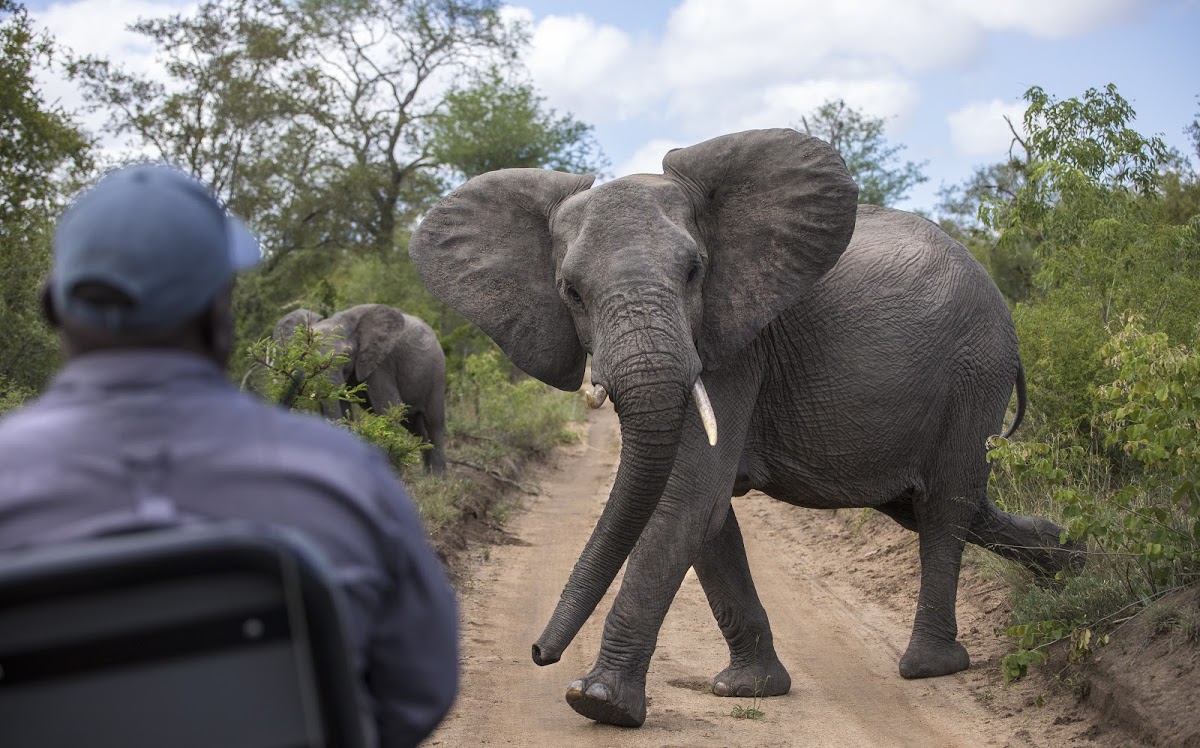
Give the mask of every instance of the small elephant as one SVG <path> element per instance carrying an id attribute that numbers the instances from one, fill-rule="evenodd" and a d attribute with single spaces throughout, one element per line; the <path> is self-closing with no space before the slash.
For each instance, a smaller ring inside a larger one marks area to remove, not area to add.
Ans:
<path id="1" fill-rule="evenodd" d="M 694 567 L 729 648 L 730 663 L 713 681 L 716 695 L 785 694 L 791 678 L 776 655 L 767 615 L 755 591 L 731 497 L 755 489 L 803 508 L 874 507 L 919 534 L 921 584 L 911 639 L 898 668 L 906 679 L 943 675 L 968 668 L 969 656 L 957 637 L 955 601 L 963 543 L 971 541 L 1048 574 L 1075 564 L 1080 550 L 1059 543 L 1058 525 L 1001 511 L 987 500 L 987 439 L 999 431 L 1015 386 L 1019 423 L 1025 407 L 1024 377 L 1009 309 L 983 267 L 934 223 L 911 213 L 857 204 L 857 188 L 832 146 L 789 129 L 740 132 L 667 153 L 662 175 L 631 175 L 591 188 L 593 177 L 531 169 L 500 170 L 475 177 L 444 198 L 424 219 L 410 241 L 410 255 L 428 288 L 485 330 L 525 372 L 565 391 L 578 388 L 591 352 L 592 403 L 610 397 L 621 421 L 622 448 L 612 493 L 532 654 L 537 665 L 555 663 L 628 559 L 593 670 L 570 685 L 566 700 L 579 713 L 598 722 L 639 727 L 646 716 L 645 678 L 660 626 L 688 567 Z"/>
<path id="2" fill-rule="evenodd" d="M 274 327 L 272 338 L 277 341 L 290 337 L 300 327 L 312 328 L 324 318 L 316 312 L 304 308 L 300 308 L 290 312 L 280 319 Z"/>
<path id="3" fill-rule="evenodd" d="M 277 321 L 273 334 L 276 340 L 291 336 L 299 326 L 307 326 L 321 334 L 334 336 L 331 346 L 347 355 L 348 359 L 341 369 L 330 372 L 335 384 L 366 385 L 364 405 L 374 412 L 382 413 L 392 406 L 402 403 L 408 407 L 405 422 L 406 429 L 430 443 L 432 448 L 422 453 L 426 471 L 439 474 L 445 472 L 445 357 L 435 333 L 423 320 L 381 303 L 353 306 L 326 319 L 307 309 L 296 309 Z M 340 402 L 337 410 L 325 403 L 321 411 L 328 417 L 346 416 L 349 412 L 348 403 Z"/>

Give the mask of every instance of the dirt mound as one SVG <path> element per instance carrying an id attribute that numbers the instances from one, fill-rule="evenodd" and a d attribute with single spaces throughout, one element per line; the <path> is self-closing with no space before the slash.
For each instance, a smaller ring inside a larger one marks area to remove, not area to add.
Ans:
<path id="1" fill-rule="evenodd" d="M 1164 598 L 1111 634 L 1110 643 L 1098 651 L 1092 662 L 1073 672 L 1085 702 L 1107 718 L 1108 724 L 1119 724 L 1150 746 L 1200 746 L 1200 586 L 1195 586 Z"/>

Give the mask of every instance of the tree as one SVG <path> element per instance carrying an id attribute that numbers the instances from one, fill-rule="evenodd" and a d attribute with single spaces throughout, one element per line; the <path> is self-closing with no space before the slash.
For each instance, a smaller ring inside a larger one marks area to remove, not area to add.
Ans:
<path id="1" fill-rule="evenodd" d="M 1026 92 L 1027 108 L 1020 143 L 1027 153 L 1022 183 L 1013 196 L 995 194 L 986 198 L 979 214 L 988 229 L 998 233 L 996 245 L 1000 250 L 1022 250 L 1032 246 L 1037 265 L 1029 298 L 1014 310 L 1034 403 L 1054 429 L 1087 431 L 1093 405 L 1089 390 L 1097 386 L 1101 368 L 1100 350 L 1114 321 L 1133 312 L 1142 315 L 1149 330 L 1166 333 L 1172 343 L 1191 343 L 1196 335 L 1200 309 L 1200 214 L 1178 220 L 1170 218 L 1163 173 L 1179 162 L 1158 137 L 1145 137 L 1131 127 L 1135 112 L 1111 84 L 1102 89 L 1088 89 L 1082 97 L 1058 101 L 1036 86 Z"/>
<path id="2" fill-rule="evenodd" d="M 591 126 L 577 120 L 569 114 L 559 116 L 554 109 L 544 109 L 544 100 L 528 82 L 508 80 L 498 68 L 492 67 L 465 86 L 456 88 L 447 95 L 442 108 L 431 116 L 429 123 L 431 154 L 434 161 L 452 168 L 466 178 L 501 168 L 540 167 L 575 173 L 602 173 L 608 165 L 595 140 Z"/>
<path id="3" fill-rule="evenodd" d="M 89 141 L 60 108 L 46 102 L 33 77 L 36 67 L 50 63 L 54 50 L 51 38 L 33 28 L 25 8 L 11 0 L 0 0 L 0 203 L 0 390 L 15 386 L 38 389 L 57 363 L 57 344 L 40 319 L 40 287 L 50 268 L 50 239 L 52 219 L 64 197 L 65 177 L 89 169 Z"/>
<path id="4" fill-rule="evenodd" d="M 1030 243 L 1011 241 L 1001 246 L 998 241 L 998 233 L 984 224 L 979 218 L 980 208 L 986 204 L 1005 203 L 1014 199 L 1024 184 L 1026 161 L 1012 157 L 1009 161 L 976 168 L 971 176 L 958 185 L 944 187 L 938 191 L 939 201 L 935 208 L 941 227 L 963 245 L 985 266 L 1001 291 L 1010 302 L 1022 301 L 1029 297 L 1033 289 L 1033 277 L 1038 266 L 1033 247 Z"/>
<path id="5" fill-rule="evenodd" d="M 70 67 L 94 106 L 110 112 L 109 131 L 129 136 L 158 157 L 182 165 L 204 181 L 263 235 L 271 266 L 290 253 L 329 247 L 386 254 L 394 250 L 396 226 L 438 192 L 419 123 L 440 105 L 440 97 L 426 93 L 443 79 L 461 75 L 480 57 L 512 58 L 521 35 L 501 22 L 494 0 L 304 0 L 207 0 L 193 14 L 141 21 L 132 27 L 157 46 L 171 80 L 167 85 L 127 72 L 107 59 L 76 59 Z"/>
<path id="6" fill-rule="evenodd" d="M 1198 161 L 1197 167 L 1200 167 L 1200 113 L 1193 120 L 1185 129 L 1185 133 L 1188 134 L 1192 141 L 1194 154 Z M 1200 95 L 1198 95 L 1196 100 L 1200 101 Z"/>
<path id="7" fill-rule="evenodd" d="M 828 142 L 837 149 L 842 156 L 853 179 L 859 184 L 859 203 L 887 206 L 904 199 L 912 187 L 928 180 L 922 172 L 925 163 L 918 164 L 910 161 L 898 163 L 897 156 L 904 149 L 903 145 L 889 145 L 884 135 L 886 119 L 868 117 L 859 110 L 847 106 L 842 99 L 827 102 L 809 115 L 802 116 L 800 126 L 795 129 Z"/>
<path id="8" fill-rule="evenodd" d="M 109 130 L 132 137 L 135 144 L 185 166 L 211 186 L 264 239 L 264 270 L 240 280 L 236 298 L 243 340 L 263 335 L 277 317 L 296 305 L 380 301 L 405 307 L 425 305 L 425 295 L 403 251 L 409 227 L 420 212 L 445 191 L 447 172 L 461 168 L 442 159 L 467 156 L 448 134 L 463 131 L 454 122 L 470 94 L 451 85 L 481 70 L 494 70 L 490 90 L 504 95 L 488 119 L 471 130 L 496 166 L 568 164 L 579 154 L 591 154 L 590 129 L 570 117 L 542 111 L 543 100 L 531 89 L 505 83 L 502 74 L 514 72 L 526 31 L 501 19 L 497 0 L 205 0 L 193 14 L 140 22 L 133 27 L 157 47 L 170 80 L 163 84 L 129 73 L 109 61 L 89 58 L 74 61 L 72 68 L 92 103 L 110 113 Z M 368 262 L 373 269 L 393 270 L 399 281 L 344 289 L 330 286 L 351 265 Z M 535 154 L 518 164 L 506 162 L 515 154 Z M 380 286 L 389 289 L 386 299 L 375 295 Z"/>

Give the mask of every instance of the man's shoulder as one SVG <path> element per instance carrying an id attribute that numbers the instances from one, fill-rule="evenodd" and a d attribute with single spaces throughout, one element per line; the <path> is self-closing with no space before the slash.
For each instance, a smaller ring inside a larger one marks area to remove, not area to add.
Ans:
<path id="1" fill-rule="evenodd" d="M 62 420 L 62 415 L 45 406 L 40 398 L 32 398 L 17 408 L 6 413 L 0 417 L 0 446 L 14 439 L 22 440 L 28 437 L 32 432 L 44 430 L 53 427 L 56 421 Z"/>
<path id="2" fill-rule="evenodd" d="M 318 415 L 293 411 L 266 403 L 252 396 L 239 393 L 236 397 L 240 407 L 249 409 L 255 412 L 256 418 L 268 425 L 277 438 L 300 444 L 307 444 L 327 447 L 332 450 L 355 453 L 366 457 L 372 449 L 369 445 L 346 429 L 333 424 Z"/>

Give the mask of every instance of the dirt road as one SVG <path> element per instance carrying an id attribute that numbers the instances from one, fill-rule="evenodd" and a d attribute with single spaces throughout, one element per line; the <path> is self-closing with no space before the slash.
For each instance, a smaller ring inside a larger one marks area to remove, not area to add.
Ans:
<path id="1" fill-rule="evenodd" d="M 1069 729 L 1072 719 L 1013 704 L 1020 696 L 997 697 L 995 662 L 980 662 L 977 639 L 995 637 L 978 619 L 994 601 L 994 592 L 965 582 L 962 595 L 972 603 L 960 615 L 961 635 L 977 662 L 968 672 L 931 680 L 905 681 L 897 674 L 897 662 L 908 638 L 916 587 L 915 537 L 886 524 L 871 533 L 872 548 L 853 532 L 855 517 L 802 510 L 753 494 L 735 501 L 757 587 L 770 616 L 779 654 L 792 676 L 792 693 L 758 702 L 761 719 L 734 719 L 732 708 L 755 706 L 749 699 L 716 698 L 709 691 L 710 677 L 726 665 L 727 652 L 694 573 L 689 573 L 663 627 L 648 678 L 648 718 L 644 727 L 632 730 L 595 724 L 572 711 L 563 698 L 568 684 L 590 668 L 616 584 L 558 664 L 540 669 L 530 660 L 530 647 L 549 617 L 565 581 L 607 498 L 618 456 L 618 424 L 610 407 L 590 413 L 585 441 L 569 449 L 542 482 L 542 491 L 510 525 L 513 541 L 482 553 L 462 591 L 464 663 L 462 692 L 452 715 L 426 746 L 638 747 L 685 748 L 740 746 L 985 746 L 1098 745 Z"/>

